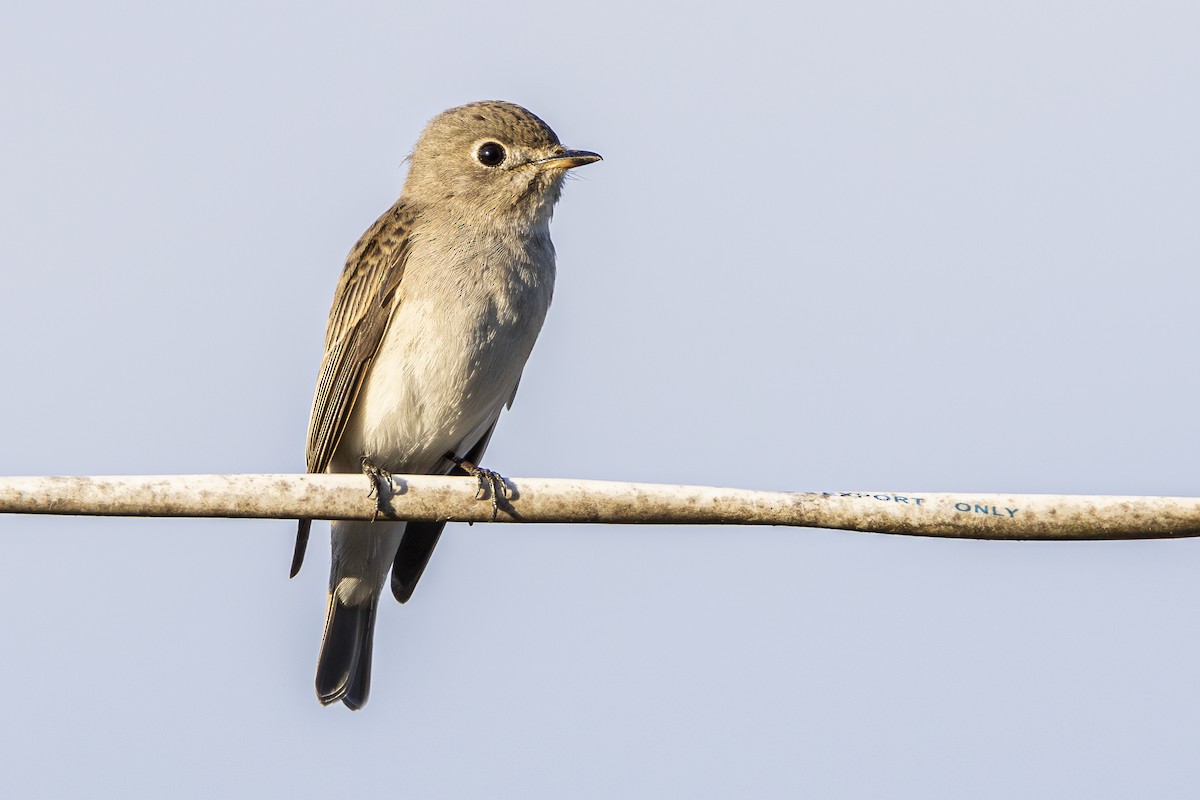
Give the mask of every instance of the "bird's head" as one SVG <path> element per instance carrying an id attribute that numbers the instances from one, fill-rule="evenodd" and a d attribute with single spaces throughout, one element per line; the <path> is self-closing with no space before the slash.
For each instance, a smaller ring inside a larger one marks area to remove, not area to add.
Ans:
<path id="1" fill-rule="evenodd" d="M 411 154 L 411 165 L 405 188 L 405 198 L 424 206 L 446 208 L 455 213 L 476 213 L 502 224 L 531 224 L 549 217 L 561 191 L 563 178 L 569 169 L 602 160 L 595 152 L 565 149 L 552 129 L 537 116 L 518 105 L 499 101 L 484 101 L 453 108 L 434 117 L 425 129 Z"/>

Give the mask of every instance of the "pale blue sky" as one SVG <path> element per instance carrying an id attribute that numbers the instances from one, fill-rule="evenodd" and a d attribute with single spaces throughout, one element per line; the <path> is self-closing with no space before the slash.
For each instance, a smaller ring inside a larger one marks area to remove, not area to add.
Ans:
<path id="1" fill-rule="evenodd" d="M 334 10 L 283 3 L 63 3 L 9 8 L 0 31 L 0 341 L 4 341 L 0 471 L 9 475 L 298 471 L 326 314 L 345 252 L 400 190 L 404 158 L 428 117 L 449 106 L 486 97 L 521 102 L 547 120 L 567 144 L 605 154 L 568 186 L 553 227 L 561 272 L 552 313 L 486 461 L 509 476 L 568 476 L 802 490 L 848 489 L 1198 495 L 1197 266 L 1200 262 L 1200 12 L 1193 2 L 748 3 L 712 10 L 688 4 L 346 3 Z M 0 720 L 0 782 L 11 797 L 816 797 L 829 798 L 1194 797 L 1200 786 L 1193 744 L 1200 733 L 1200 542 L 1029 544 L 927 540 L 811 530 L 494 526 L 449 528 L 412 603 L 381 610 L 372 701 L 362 713 L 318 706 L 311 690 L 329 560 L 322 527 L 300 578 L 289 583 L 290 522 L 0 518 L 4 707 Z"/>

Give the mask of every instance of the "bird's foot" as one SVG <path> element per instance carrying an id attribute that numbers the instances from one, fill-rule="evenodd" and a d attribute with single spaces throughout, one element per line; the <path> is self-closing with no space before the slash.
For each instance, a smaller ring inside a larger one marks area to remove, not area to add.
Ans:
<path id="1" fill-rule="evenodd" d="M 511 494 L 508 484 L 502 475 L 496 471 L 481 467 L 450 452 L 446 457 L 453 462 L 467 474 L 476 478 L 479 483 L 475 499 L 481 500 L 490 498 L 492 509 L 492 519 L 495 520 L 498 514 L 500 498 L 509 499 Z"/>
<path id="2" fill-rule="evenodd" d="M 371 485 L 368 495 L 376 500 L 376 507 L 372 517 L 372 521 L 376 520 L 380 512 L 386 510 L 382 507 L 393 491 L 392 474 L 387 470 L 372 463 L 369 455 L 364 455 L 361 459 L 362 472 L 369 478 Z"/>

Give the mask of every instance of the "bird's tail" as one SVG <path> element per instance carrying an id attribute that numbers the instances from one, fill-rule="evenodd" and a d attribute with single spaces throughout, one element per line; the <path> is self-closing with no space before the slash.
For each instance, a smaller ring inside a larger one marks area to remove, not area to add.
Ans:
<path id="1" fill-rule="evenodd" d="M 358 710 L 366 703 L 369 693 L 373 634 L 379 597 L 376 592 L 361 604 L 348 604 L 338 597 L 338 592 L 330 592 L 325 628 L 315 679 L 316 694 L 321 703 L 327 705 L 340 700 L 352 710 Z"/>

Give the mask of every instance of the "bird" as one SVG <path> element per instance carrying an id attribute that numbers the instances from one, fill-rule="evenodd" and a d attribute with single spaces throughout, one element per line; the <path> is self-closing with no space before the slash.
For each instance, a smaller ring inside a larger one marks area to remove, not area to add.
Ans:
<path id="1" fill-rule="evenodd" d="M 511 407 L 525 365 L 551 305 L 556 267 L 549 225 L 568 170 L 603 160 L 598 153 L 565 148 L 546 122 L 518 104 L 483 100 L 452 108 L 433 117 L 420 135 L 409 158 L 409 169 L 399 199 L 365 232 L 350 251 L 334 295 L 308 431 L 306 463 L 308 473 L 367 473 L 381 502 L 390 474 L 474 474 L 481 482 L 480 498 L 490 495 L 494 506 L 505 487 L 499 474 L 478 465 L 503 409 Z M 326 616 L 315 680 L 316 697 L 325 706 L 339 701 L 352 710 L 362 709 L 369 696 L 374 626 L 384 582 L 390 569 L 392 593 L 401 604 L 409 601 L 446 523 L 379 521 L 335 521 L 331 525 L 331 568 Z M 303 560 L 312 521 L 301 519 L 290 573 L 294 578 Z"/>

